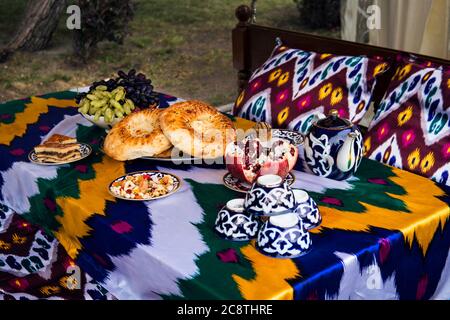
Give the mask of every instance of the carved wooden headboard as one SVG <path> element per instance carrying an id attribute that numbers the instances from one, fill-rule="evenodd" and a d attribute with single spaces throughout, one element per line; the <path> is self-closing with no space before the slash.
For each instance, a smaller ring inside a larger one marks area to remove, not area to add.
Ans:
<path id="1" fill-rule="evenodd" d="M 346 41 L 286 30 L 263 26 L 252 23 L 252 19 L 253 9 L 243 4 L 236 9 L 235 14 L 239 22 L 232 31 L 233 61 L 234 68 L 238 70 L 238 85 L 239 91 L 245 86 L 253 71 L 261 65 L 268 58 L 276 43 L 276 38 L 280 38 L 284 44 L 290 47 L 295 48 L 323 53 L 331 53 L 343 55 L 362 55 L 379 56 L 387 58 L 394 62 L 396 57 L 401 51 Z M 374 101 L 376 105 L 381 100 L 384 93 L 396 68 L 394 64 L 391 68 L 378 79 L 374 93 Z M 437 58 L 414 54 L 419 58 L 423 58 L 436 63 L 446 65 L 450 65 L 450 61 Z"/>

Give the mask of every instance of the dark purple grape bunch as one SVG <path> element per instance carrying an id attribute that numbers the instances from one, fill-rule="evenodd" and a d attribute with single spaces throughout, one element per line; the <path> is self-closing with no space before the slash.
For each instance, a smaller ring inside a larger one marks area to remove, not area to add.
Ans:
<path id="1" fill-rule="evenodd" d="M 97 81 L 92 84 L 89 90 L 89 91 L 94 90 L 98 86 L 106 86 L 107 88 L 106 92 L 107 91 L 110 92 L 115 89 L 119 86 L 117 83 L 117 79 L 113 79 L 112 77 L 112 79 Z"/>
<path id="2" fill-rule="evenodd" d="M 107 80 L 96 81 L 89 87 L 89 92 L 93 90 L 99 85 L 106 86 L 109 92 L 120 86 L 124 87 L 126 91 L 126 98 L 131 99 L 137 108 L 134 110 L 144 109 L 149 107 L 159 105 L 159 98 L 157 93 L 153 91 L 153 87 L 150 80 L 142 73 L 136 74 L 136 69 L 131 69 L 128 74 L 121 70 L 118 73 L 118 78 L 114 78 Z M 79 93 L 75 99 L 78 104 L 89 93 Z"/>
<path id="3" fill-rule="evenodd" d="M 128 74 L 122 71 L 122 70 L 118 72 L 117 85 L 119 86 L 123 86 L 127 92 L 126 97 L 132 100 L 135 105 L 136 106 L 141 109 L 146 108 L 157 105 L 159 102 L 158 94 L 153 91 L 153 87 L 150 79 L 147 79 L 143 73 L 136 73 L 136 69 L 131 69 Z"/>

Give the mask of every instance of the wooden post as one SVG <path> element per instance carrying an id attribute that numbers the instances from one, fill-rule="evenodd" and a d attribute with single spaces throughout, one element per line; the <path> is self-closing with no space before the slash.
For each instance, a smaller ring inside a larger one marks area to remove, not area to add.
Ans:
<path id="1" fill-rule="evenodd" d="M 241 5 L 235 10 L 235 15 L 239 21 L 234 29 L 233 28 L 232 35 L 233 59 L 233 64 L 234 68 L 238 70 L 238 91 L 240 92 L 245 86 L 249 79 L 251 75 L 248 56 L 246 56 L 248 52 L 246 49 L 249 44 L 248 41 L 248 32 L 247 28 L 250 23 L 250 20 L 252 15 L 252 11 L 250 7 L 246 5 Z"/>

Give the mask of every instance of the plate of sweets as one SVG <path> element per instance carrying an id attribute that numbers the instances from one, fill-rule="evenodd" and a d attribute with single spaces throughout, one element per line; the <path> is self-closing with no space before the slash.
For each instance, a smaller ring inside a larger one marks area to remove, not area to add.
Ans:
<path id="1" fill-rule="evenodd" d="M 42 165 L 59 165 L 71 163 L 85 158 L 92 153 L 92 149 L 90 145 L 84 143 L 80 143 L 74 138 L 59 134 L 54 134 L 41 144 L 37 146 L 30 152 L 28 157 L 31 162 Z"/>
<path id="2" fill-rule="evenodd" d="M 124 200 L 143 201 L 153 200 L 169 196 L 176 192 L 181 187 L 181 179 L 178 177 L 172 174 L 159 171 L 140 171 L 138 172 L 133 172 L 117 178 L 111 182 L 108 188 L 110 194 L 117 198 Z"/>

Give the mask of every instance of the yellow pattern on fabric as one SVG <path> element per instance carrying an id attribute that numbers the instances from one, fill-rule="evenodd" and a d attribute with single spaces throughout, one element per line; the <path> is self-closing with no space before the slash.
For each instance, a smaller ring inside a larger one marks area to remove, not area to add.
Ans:
<path id="1" fill-rule="evenodd" d="M 300 276 L 299 270 L 293 261 L 288 259 L 276 259 L 265 256 L 257 251 L 253 243 L 241 248 L 241 252 L 251 262 L 256 275 L 254 279 L 247 280 L 237 275 L 232 276 L 234 280 L 237 284 L 244 299 L 253 299 L 293 300 L 293 288 L 286 280 L 296 278 Z"/>
<path id="2" fill-rule="evenodd" d="M 104 215 L 106 201 L 115 201 L 115 199 L 108 191 L 108 186 L 112 179 L 125 174 L 124 162 L 116 161 L 104 155 L 102 162 L 94 164 L 93 168 L 96 174 L 95 178 L 90 180 L 78 180 L 80 198 L 66 197 L 59 197 L 55 200 L 65 215 L 56 217 L 62 227 L 54 234 L 66 250 L 71 258 L 75 258 L 81 248 L 80 238 L 87 236 L 92 229 L 85 224 L 86 219 L 95 214 Z"/>
<path id="3" fill-rule="evenodd" d="M 75 101 L 71 99 L 70 100 L 50 98 L 48 99 L 36 97 L 31 97 L 31 102 L 27 104 L 23 112 L 17 113 L 15 116 L 15 121 L 11 123 L 7 124 L 0 123 L 0 144 L 9 145 L 15 137 L 24 135 L 27 129 L 27 126 L 36 122 L 37 122 L 40 115 L 48 112 L 49 106 L 60 107 L 60 108 L 71 107 L 75 106 Z"/>
<path id="4" fill-rule="evenodd" d="M 445 192 L 438 187 L 433 181 L 411 173 L 394 168 L 391 168 L 396 176 L 389 179 L 395 183 L 403 187 L 407 191 L 407 195 L 402 195 L 388 194 L 392 197 L 403 201 L 411 212 L 404 212 L 378 207 L 366 203 L 362 200 L 359 202 L 366 207 L 366 211 L 362 213 L 356 213 L 320 206 L 320 210 L 323 219 L 321 227 L 310 231 L 315 233 L 320 232 L 321 228 L 325 228 L 340 229 L 354 231 L 364 231 L 368 232 L 370 226 L 392 230 L 398 230 L 402 232 L 407 242 L 411 245 L 415 237 L 424 254 L 424 256 L 432 239 L 440 224 L 442 229 L 446 221 L 450 216 L 450 209 L 448 205 L 437 197 L 445 195 Z"/>
<path id="5" fill-rule="evenodd" d="M 2 240 L 0 240 L 0 250 L 4 250 L 6 251 L 11 249 L 11 244 Z"/>

